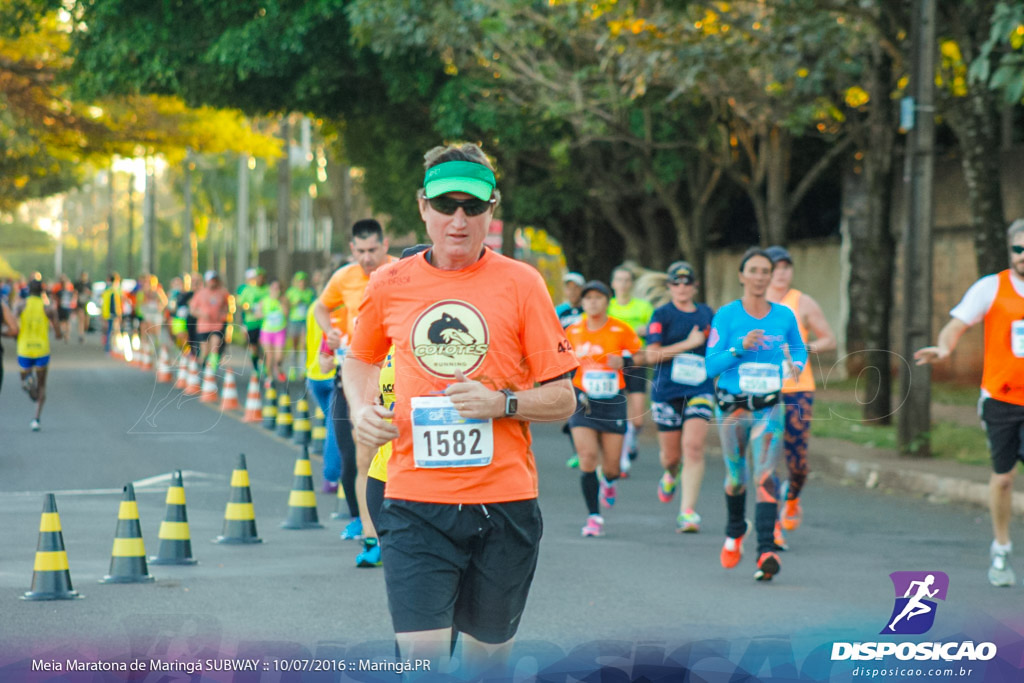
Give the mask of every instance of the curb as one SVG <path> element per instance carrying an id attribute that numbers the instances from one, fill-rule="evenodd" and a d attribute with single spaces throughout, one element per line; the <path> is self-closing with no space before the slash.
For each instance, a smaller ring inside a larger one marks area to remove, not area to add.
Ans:
<path id="1" fill-rule="evenodd" d="M 900 491 L 923 495 L 929 500 L 936 503 L 961 502 L 985 508 L 989 507 L 989 486 L 987 482 L 983 483 L 959 477 L 942 475 L 900 467 L 899 464 L 858 458 L 852 456 L 844 457 L 819 452 L 815 454 L 812 471 L 835 480 L 857 483 L 869 488 Z M 1012 512 L 1017 515 L 1024 515 L 1024 492 L 1014 491 L 1012 495 Z"/>

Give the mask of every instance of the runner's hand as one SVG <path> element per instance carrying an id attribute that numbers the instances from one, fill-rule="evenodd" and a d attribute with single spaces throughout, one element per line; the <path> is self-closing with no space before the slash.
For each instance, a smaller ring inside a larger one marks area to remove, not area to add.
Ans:
<path id="1" fill-rule="evenodd" d="M 605 358 L 605 362 L 608 367 L 613 370 L 619 370 L 624 367 L 624 363 L 623 359 L 621 355 L 612 354 L 608 354 Z"/>
<path id="2" fill-rule="evenodd" d="M 950 354 L 949 350 L 936 346 L 930 346 L 922 348 L 915 352 L 913 356 L 917 366 L 938 362 L 948 358 Z"/>
<path id="3" fill-rule="evenodd" d="M 478 381 L 468 379 L 461 371 L 456 370 L 455 376 L 456 382 L 448 386 L 444 393 L 449 397 L 460 416 L 464 418 L 489 419 L 503 417 L 505 413 L 505 395 L 499 391 L 491 390 Z"/>
<path id="4" fill-rule="evenodd" d="M 355 413 L 353 436 L 357 442 L 375 449 L 380 447 L 399 436 L 399 431 L 390 421 L 395 413 L 378 404 L 365 405 Z"/>
<path id="5" fill-rule="evenodd" d="M 342 339 L 342 335 L 340 331 L 333 327 L 325 333 L 325 335 L 328 347 L 333 350 L 338 349 L 341 344 Z"/>
<path id="6" fill-rule="evenodd" d="M 706 340 L 706 337 L 698 325 L 694 325 L 694 326 L 687 337 L 684 341 L 690 350 L 698 348 L 704 344 Z"/>
<path id="7" fill-rule="evenodd" d="M 743 349 L 747 351 L 751 350 L 759 345 L 764 335 L 764 329 L 753 329 L 755 330 L 750 330 L 744 338 L 742 343 Z"/>

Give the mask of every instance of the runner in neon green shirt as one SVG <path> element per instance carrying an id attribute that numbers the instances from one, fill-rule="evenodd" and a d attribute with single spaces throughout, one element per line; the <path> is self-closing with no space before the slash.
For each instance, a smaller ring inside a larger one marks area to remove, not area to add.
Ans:
<path id="1" fill-rule="evenodd" d="M 241 312 L 243 321 L 247 331 L 247 345 L 254 371 L 259 371 L 259 360 L 262 355 L 259 337 L 262 324 L 262 316 L 259 310 L 258 304 L 267 294 L 266 277 L 265 270 L 261 268 L 252 268 L 245 271 L 246 282 L 240 286 L 237 295 L 238 307 Z"/>
<path id="2" fill-rule="evenodd" d="M 294 351 L 294 357 L 298 360 L 297 367 L 302 368 L 306 365 L 303 358 L 306 335 L 306 320 L 307 314 L 316 299 L 316 292 L 307 285 L 307 274 L 303 271 L 297 271 L 293 277 L 292 286 L 287 289 L 285 295 L 290 307 L 288 322 L 288 348 Z M 289 368 L 289 379 L 296 379 L 296 366 Z"/>
<path id="3" fill-rule="evenodd" d="M 275 378 L 282 383 L 287 380 L 281 369 L 287 333 L 288 305 L 287 298 L 281 295 L 280 281 L 274 280 L 269 283 L 267 295 L 258 302 L 259 313 L 262 317 L 260 332 L 260 342 L 265 354 L 265 365 L 267 378 Z"/>

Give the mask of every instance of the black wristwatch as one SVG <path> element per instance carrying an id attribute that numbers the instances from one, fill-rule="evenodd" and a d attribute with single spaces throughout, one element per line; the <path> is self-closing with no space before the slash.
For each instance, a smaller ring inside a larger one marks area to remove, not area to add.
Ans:
<path id="1" fill-rule="evenodd" d="M 511 417 L 516 414 L 518 407 L 518 399 L 514 393 L 508 388 L 499 390 L 505 395 L 505 408 L 504 413 L 505 417 Z"/>

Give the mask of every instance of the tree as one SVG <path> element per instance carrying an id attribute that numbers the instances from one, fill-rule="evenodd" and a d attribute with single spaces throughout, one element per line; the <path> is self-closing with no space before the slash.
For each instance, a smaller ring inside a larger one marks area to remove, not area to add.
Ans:
<path id="1" fill-rule="evenodd" d="M 967 79 L 967 65 L 983 63 L 982 53 L 992 31 L 992 23 L 998 3 L 994 0 L 945 0 L 938 3 L 940 22 L 940 42 L 942 54 L 940 73 L 944 87 L 937 91 L 937 101 L 959 144 L 961 163 L 968 191 L 968 203 L 970 210 L 970 225 L 974 234 L 975 255 L 979 276 L 996 272 L 1006 267 L 1005 229 L 1006 221 L 1002 196 L 1002 178 L 1000 122 L 1002 105 L 1000 92 L 984 81 Z M 990 51 L 987 58 L 993 62 L 997 61 L 997 55 Z M 995 71 L 1002 74 L 999 70 L 1007 65 L 1001 64 Z"/>
<path id="2" fill-rule="evenodd" d="M 1012 105 L 1020 104 L 1024 96 L 1024 4 L 1001 1 L 996 3 L 992 16 L 990 33 L 987 40 L 980 46 L 977 56 L 970 66 L 971 82 L 985 84 L 1003 94 L 1005 103 Z"/>

